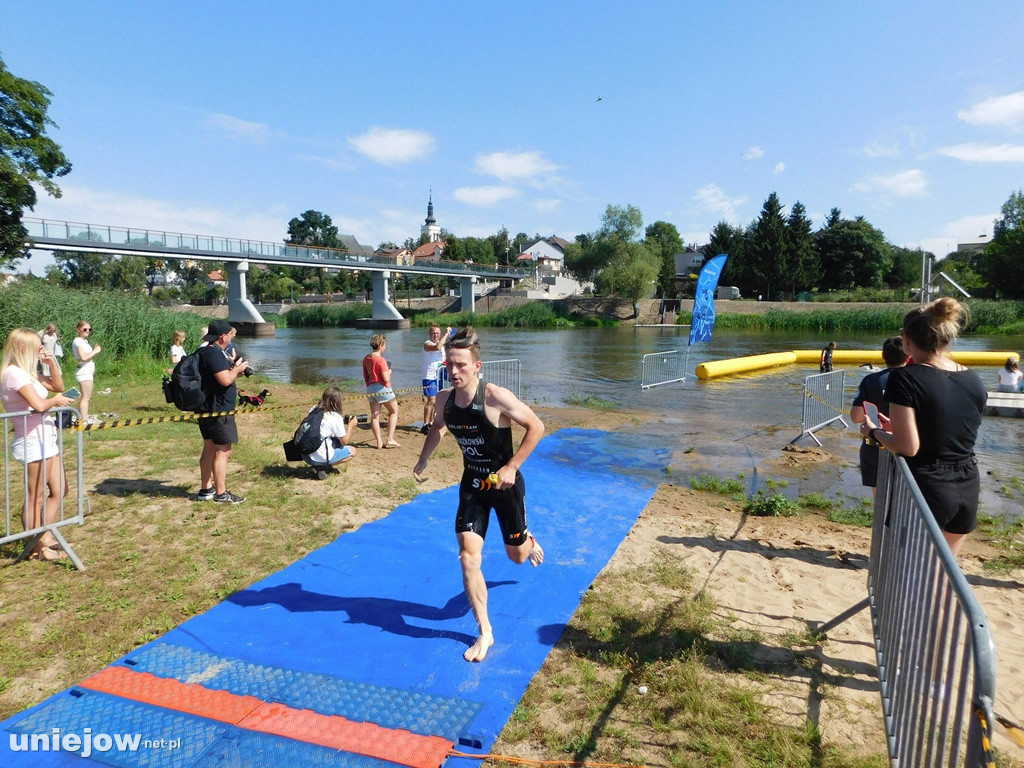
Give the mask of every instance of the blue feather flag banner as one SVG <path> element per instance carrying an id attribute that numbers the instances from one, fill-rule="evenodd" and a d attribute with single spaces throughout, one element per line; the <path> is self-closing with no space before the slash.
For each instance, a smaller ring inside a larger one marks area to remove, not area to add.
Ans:
<path id="1" fill-rule="evenodd" d="M 699 275 L 697 282 L 689 344 L 711 341 L 716 316 L 714 303 L 717 285 L 728 255 L 721 254 L 714 257 L 705 263 Z"/>

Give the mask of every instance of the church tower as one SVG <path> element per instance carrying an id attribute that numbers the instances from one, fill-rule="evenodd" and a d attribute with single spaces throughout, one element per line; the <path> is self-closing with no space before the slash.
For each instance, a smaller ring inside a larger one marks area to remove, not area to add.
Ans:
<path id="1" fill-rule="evenodd" d="M 424 225 L 421 228 L 421 236 L 425 237 L 427 242 L 438 242 L 440 239 L 441 228 L 437 225 L 434 215 L 432 199 L 432 189 L 428 200 L 427 215 Z"/>

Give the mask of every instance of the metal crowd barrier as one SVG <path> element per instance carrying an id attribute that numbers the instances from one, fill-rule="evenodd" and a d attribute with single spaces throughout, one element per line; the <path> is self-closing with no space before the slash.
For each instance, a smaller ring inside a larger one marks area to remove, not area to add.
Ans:
<path id="1" fill-rule="evenodd" d="M 47 532 L 53 534 L 78 571 L 86 568 L 60 531 L 64 526 L 83 523 L 88 506 L 84 493 L 83 472 L 83 431 L 70 429 L 62 430 L 44 423 L 42 429 L 56 429 L 58 449 L 69 490 L 68 497 L 60 493 L 58 513 L 54 522 L 25 530 L 22 523 L 22 512 L 29 493 L 28 462 L 14 459 L 11 450 L 13 439 L 12 426 L 20 419 L 22 427 L 26 427 L 29 416 L 36 415 L 33 411 L 0 413 L 0 427 L 3 433 L 3 458 L 5 511 L 3 527 L 0 531 L 0 545 L 25 540 L 25 545 L 16 562 L 26 558 L 38 540 Z M 47 461 L 40 465 L 41 485 L 41 502 L 45 506 L 47 491 Z M 48 412 L 59 419 L 61 413 L 70 413 L 76 420 L 80 418 L 78 411 L 70 407 L 53 408 Z M 73 466 L 68 466 L 68 442 L 73 443 Z"/>
<path id="2" fill-rule="evenodd" d="M 688 363 L 688 348 L 682 351 L 676 350 L 664 352 L 645 354 L 642 359 L 641 384 L 641 389 L 647 389 L 665 384 L 686 381 L 686 374 Z"/>
<path id="3" fill-rule="evenodd" d="M 888 750 L 893 768 L 989 767 L 994 714 L 996 658 L 989 625 L 903 458 L 882 450 L 880 456 L 868 580 L 868 598 L 816 630 L 826 632 L 865 608 L 870 608 Z"/>
<path id="4" fill-rule="evenodd" d="M 509 360 L 483 361 L 480 376 L 482 381 L 494 383 L 508 389 L 521 399 L 521 365 L 519 359 L 507 359 Z M 440 367 L 437 374 L 437 382 L 439 390 L 451 385 L 446 368 Z"/>
<path id="5" fill-rule="evenodd" d="M 814 433 L 836 421 L 842 423 L 844 428 L 849 426 L 843 417 L 845 405 L 845 371 L 838 370 L 830 372 L 812 375 L 805 377 L 803 391 L 802 418 L 801 433 L 790 443 L 794 443 L 805 436 L 809 436 L 818 446 L 822 445 Z"/>
<path id="6" fill-rule="evenodd" d="M 869 594 L 885 720 L 893 766 L 982 766 L 988 764 L 982 739 L 984 721 L 986 739 L 991 742 L 995 693 L 995 653 L 989 625 L 908 468 L 904 458 L 881 451 L 869 578 Z"/>

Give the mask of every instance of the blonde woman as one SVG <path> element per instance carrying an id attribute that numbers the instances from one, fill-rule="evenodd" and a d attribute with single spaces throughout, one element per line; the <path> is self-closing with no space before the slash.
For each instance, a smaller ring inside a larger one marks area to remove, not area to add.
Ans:
<path id="1" fill-rule="evenodd" d="M 374 334 L 371 339 L 371 353 L 365 357 L 362 364 L 364 381 L 371 410 L 370 421 L 377 448 L 398 448 L 399 444 L 394 439 L 398 421 L 398 407 L 396 396 L 391 387 L 391 373 L 390 366 L 383 356 L 387 343 L 384 334 Z M 389 412 L 387 442 L 383 439 L 380 423 L 380 414 L 382 406 Z"/>
<path id="2" fill-rule="evenodd" d="M 56 522 L 62 497 L 67 495 L 68 487 L 59 453 L 58 431 L 54 418 L 46 413 L 52 408 L 70 405 L 75 401 L 61 394 L 64 387 L 59 361 L 41 345 L 40 336 L 31 328 L 19 328 L 11 331 L 4 346 L 0 374 L 0 398 L 7 412 L 35 411 L 29 415 L 12 419 L 15 437 L 11 447 L 14 458 L 25 465 L 28 491 L 23 512 L 25 531 Z M 56 539 L 48 531 L 36 544 L 30 556 L 34 558 L 52 560 L 62 556 Z M 49 377 L 37 372 L 37 363 L 47 366 L 50 372 Z M 44 478 L 48 494 L 44 500 Z M 58 393 L 51 398 L 47 393 Z"/>
<path id="3" fill-rule="evenodd" d="M 82 392 L 80 407 L 82 421 L 86 423 L 96 423 L 97 419 L 89 417 L 89 409 L 94 388 L 95 358 L 102 351 L 99 344 L 92 346 L 89 341 L 92 328 L 88 321 L 79 321 L 76 326 L 77 336 L 72 345 L 75 358 L 78 364 L 75 375 Z"/>

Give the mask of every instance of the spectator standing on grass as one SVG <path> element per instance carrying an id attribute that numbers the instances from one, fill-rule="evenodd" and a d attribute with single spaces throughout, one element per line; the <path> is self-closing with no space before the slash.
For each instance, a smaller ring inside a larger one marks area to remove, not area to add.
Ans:
<path id="1" fill-rule="evenodd" d="M 903 349 L 913 360 L 913 364 L 891 370 L 885 395 L 889 403 L 890 431 L 883 430 L 868 417 L 861 426 L 861 435 L 872 437 L 885 448 L 903 456 L 931 512 L 937 521 L 952 552 L 956 555 L 965 537 L 976 525 L 980 485 L 979 473 L 974 448 L 987 398 L 985 387 L 978 375 L 952 360 L 949 355 L 950 346 L 966 323 L 968 313 L 960 303 L 947 296 L 906 313 L 903 323 Z"/>
<path id="2" fill-rule="evenodd" d="M 172 342 L 170 347 L 171 369 L 182 359 L 187 355 L 183 345 L 186 339 L 186 332 L 179 330 L 175 330 L 172 335 Z"/>
<path id="3" fill-rule="evenodd" d="M 62 499 L 68 492 L 58 440 L 58 430 L 54 417 L 48 413 L 51 408 L 72 405 L 74 400 L 63 395 L 64 385 L 59 361 L 41 344 L 39 335 L 31 328 L 15 328 L 7 336 L 0 367 L 0 399 L 7 412 L 34 411 L 27 416 L 13 418 L 14 439 L 10 446 L 14 459 L 25 466 L 27 491 L 22 516 L 24 529 L 29 530 L 56 523 Z M 34 559 L 53 560 L 64 555 L 56 538 L 48 531 L 36 543 L 29 557 Z M 41 361 L 51 373 L 45 376 L 36 370 Z"/>
<path id="4" fill-rule="evenodd" d="M 76 380 L 79 384 L 82 394 L 79 408 L 82 421 L 87 424 L 95 424 L 99 422 L 96 418 L 89 415 L 89 411 L 94 387 L 95 365 L 94 359 L 103 350 L 99 344 L 92 346 L 89 341 L 92 330 L 91 323 L 83 320 L 78 322 L 76 327 L 77 335 L 72 345 L 77 367 L 75 374 Z"/>
<path id="5" fill-rule="evenodd" d="M 903 349 L 901 335 L 887 338 L 882 347 L 882 357 L 887 369 L 866 375 L 861 381 L 851 407 L 850 415 L 853 422 L 859 424 L 864 422 L 866 417 L 863 405 L 865 401 L 876 405 L 881 415 L 889 416 L 889 405 L 886 399 L 886 388 L 892 369 L 903 366 L 906 360 L 906 355 Z M 864 440 L 860 447 L 860 468 L 863 485 L 871 488 L 874 494 L 877 483 L 877 471 L 879 456 L 878 444 L 872 440 Z"/>
<path id="6" fill-rule="evenodd" d="M 209 331 L 202 339 L 209 343 L 199 350 L 202 387 L 206 400 L 201 412 L 212 413 L 235 410 L 237 402 L 236 381 L 248 365 L 242 357 L 229 359 L 227 349 L 237 332 L 228 322 L 214 319 L 209 326 Z M 239 440 L 234 414 L 197 419 L 204 444 L 200 459 L 201 487 L 194 500 L 237 504 L 245 501 L 244 497 L 237 496 L 228 491 L 226 484 L 227 467 L 233 444 Z"/>
<path id="7" fill-rule="evenodd" d="M 384 334 L 374 334 L 371 338 L 371 346 L 372 352 L 363 359 L 362 366 L 364 381 L 371 411 L 370 418 L 371 430 L 376 442 L 377 449 L 401 447 L 394 439 L 398 421 L 398 406 L 396 396 L 392 389 L 390 364 L 383 356 L 387 343 Z M 383 406 L 389 414 L 387 440 L 383 439 L 380 423 L 380 413 Z"/>
<path id="8" fill-rule="evenodd" d="M 64 355 L 63 349 L 59 339 L 59 332 L 57 326 L 53 323 L 49 323 L 40 335 L 43 347 L 46 351 L 60 363 Z M 50 376 L 50 368 L 43 363 L 42 370 L 44 376 Z"/>
<path id="9" fill-rule="evenodd" d="M 836 341 L 830 341 L 823 349 L 821 355 L 819 369 L 819 373 L 825 373 L 833 371 L 833 366 L 832 359 L 834 350 L 838 347 Z"/>
<path id="10" fill-rule="evenodd" d="M 434 419 L 438 389 L 437 384 L 437 377 L 445 362 L 445 353 L 444 346 L 452 334 L 452 328 L 446 327 L 443 336 L 439 324 L 431 323 L 429 331 L 429 338 L 424 342 L 422 355 L 423 369 L 423 377 L 422 381 L 423 393 L 425 399 L 423 417 L 424 424 L 420 432 L 427 434 Z"/>

